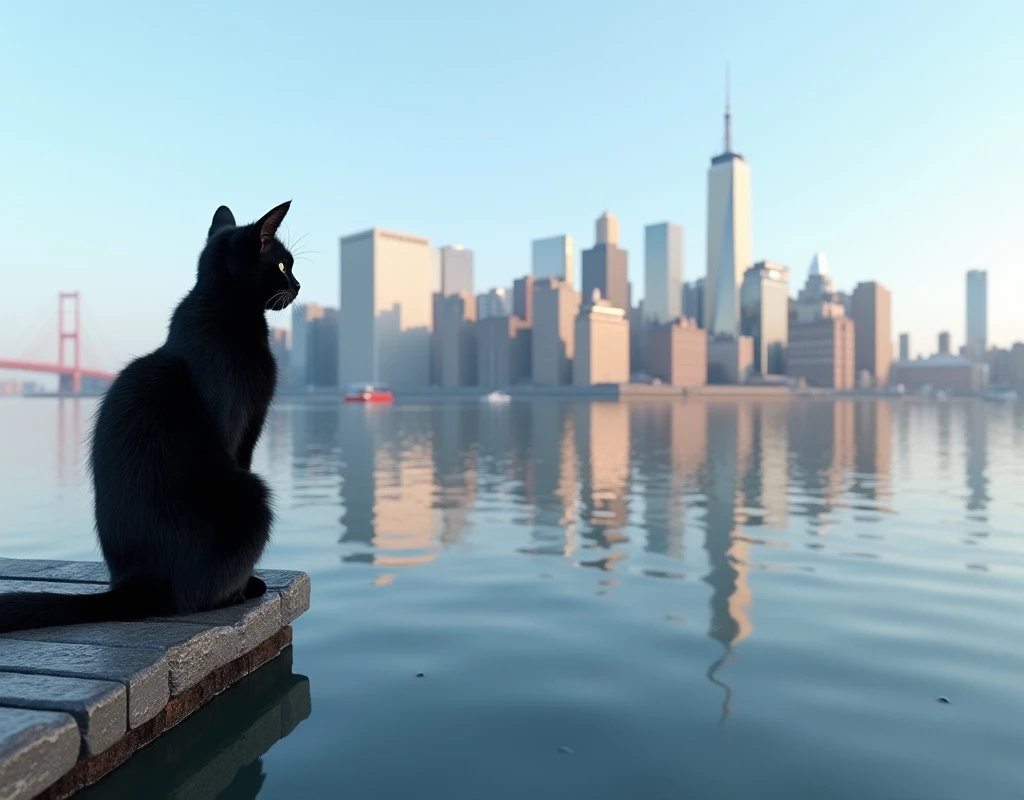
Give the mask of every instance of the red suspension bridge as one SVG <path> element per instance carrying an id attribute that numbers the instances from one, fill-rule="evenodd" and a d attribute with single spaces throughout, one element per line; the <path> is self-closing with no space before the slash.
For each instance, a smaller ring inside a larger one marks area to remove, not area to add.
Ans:
<path id="1" fill-rule="evenodd" d="M 30 354 L 17 358 L 7 358 L 0 354 L 0 370 L 13 370 L 38 373 L 54 374 L 59 376 L 59 391 L 79 394 L 82 390 L 83 381 L 108 383 L 115 378 L 115 374 L 104 370 L 82 365 L 85 343 L 82 334 L 82 315 L 80 292 L 59 292 L 56 324 L 57 334 L 57 345 L 56 360 L 52 362 L 43 360 L 46 356 L 34 357 Z M 32 343 L 37 345 L 39 339 L 49 339 L 44 328 Z M 37 351 L 39 347 L 30 347 L 30 351 Z"/>

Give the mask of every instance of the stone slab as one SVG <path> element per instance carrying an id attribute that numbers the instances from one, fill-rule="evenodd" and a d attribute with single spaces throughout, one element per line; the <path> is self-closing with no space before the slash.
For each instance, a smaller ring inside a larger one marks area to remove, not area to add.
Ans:
<path id="1" fill-rule="evenodd" d="M 240 645 L 240 652 L 246 652 L 270 638 L 283 627 L 281 608 L 282 603 L 280 593 L 268 591 L 264 596 L 235 606 L 185 616 L 161 617 L 160 621 L 216 627 L 227 626 L 234 628 L 238 634 Z"/>
<path id="2" fill-rule="evenodd" d="M 79 755 L 80 742 L 78 726 L 69 714 L 18 709 L 0 708 L 0 800 L 29 800 L 48 788 L 73 768 Z"/>
<path id="3" fill-rule="evenodd" d="M 281 596 L 281 604 L 282 623 L 286 625 L 292 622 L 309 608 L 310 602 L 311 581 L 307 573 L 295 571 L 273 570 L 256 570 L 255 575 L 263 580 L 267 585 L 269 590 L 277 591 Z"/>
<path id="4" fill-rule="evenodd" d="M 167 660 L 161 651 L 150 649 L 137 649 L 96 645 L 26 640 L 13 637 L 31 634 L 38 635 L 43 631 L 35 631 L 0 636 L 0 670 L 28 674 L 84 678 L 119 682 L 127 688 L 128 726 L 134 729 L 156 716 L 167 704 L 169 697 L 169 673 Z"/>
<path id="5" fill-rule="evenodd" d="M 164 710 L 156 717 L 141 727 L 130 731 L 117 744 L 97 756 L 79 760 L 70 771 L 39 796 L 39 800 L 64 800 L 83 788 L 92 785 L 122 764 L 134 753 L 157 739 L 200 709 L 214 697 L 237 683 L 246 676 L 272 661 L 284 650 L 288 652 L 292 637 L 292 628 L 286 626 L 274 636 L 248 653 L 210 674 L 199 683 L 176 697 L 171 698 Z M 135 791 L 127 794 L 115 794 L 115 796 L 147 796 L 145 791 Z M 149 782 L 144 784 L 151 794 L 153 783 Z M 101 797 L 111 796 L 97 788 Z M 150 773 L 160 771 L 157 764 Z M 185 736 L 184 741 L 190 741 L 191 737 Z M 168 787 L 159 786 L 160 791 Z"/>
<path id="6" fill-rule="evenodd" d="M 51 592 L 71 595 L 94 594 L 105 592 L 109 588 L 107 584 L 64 582 L 37 580 L 7 579 L 0 579 L 0 593 L 25 592 Z"/>
<path id="7" fill-rule="evenodd" d="M 0 707 L 4 707 L 67 712 L 75 719 L 81 732 L 83 758 L 97 755 L 121 739 L 127 731 L 127 692 L 122 683 L 56 676 L 0 672 Z"/>
<path id="8" fill-rule="evenodd" d="M 109 584 L 109 573 L 104 562 L 62 561 L 0 558 L 0 579 L 20 579 Z"/>
<path id="9" fill-rule="evenodd" d="M 239 656 L 241 652 L 239 634 L 233 627 L 221 626 L 212 628 L 193 624 L 144 620 L 133 622 L 107 622 L 39 629 L 14 633 L 4 636 L 25 640 L 93 645 L 129 649 L 153 650 L 165 654 L 168 668 L 170 692 L 172 697 L 193 686 L 209 674 Z"/>

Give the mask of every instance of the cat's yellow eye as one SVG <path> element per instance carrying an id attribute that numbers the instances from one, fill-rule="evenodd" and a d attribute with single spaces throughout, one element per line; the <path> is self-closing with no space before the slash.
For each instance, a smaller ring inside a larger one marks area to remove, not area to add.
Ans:
<path id="1" fill-rule="evenodd" d="M 285 264 L 283 263 L 279 263 L 279 269 L 283 274 L 285 271 Z"/>

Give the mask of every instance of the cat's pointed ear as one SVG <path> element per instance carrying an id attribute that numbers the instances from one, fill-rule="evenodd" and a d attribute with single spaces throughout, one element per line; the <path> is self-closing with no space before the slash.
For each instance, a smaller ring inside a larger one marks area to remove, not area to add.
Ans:
<path id="1" fill-rule="evenodd" d="M 260 237 L 261 251 L 265 251 L 276 235 L 277 231 L 290 207 L 290 201 L 286 201 L 265 214 L 255 225 Z"/>
<path id="2" fill-rule="evenodd" d="M 208 238 L 212 237 L 216 232 L 225 227 L 234 227 L 236 223 L 234 216 L 227 206 L 222 205 L 215 212 L 208 234 Z"/>

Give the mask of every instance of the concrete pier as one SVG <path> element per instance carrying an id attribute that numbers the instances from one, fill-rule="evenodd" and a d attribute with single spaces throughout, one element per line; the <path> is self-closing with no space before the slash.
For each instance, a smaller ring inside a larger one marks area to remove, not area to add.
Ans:
<path id="1" fill-rule="evenodd" d="M 233 607 L 194 615 L 130 622 L 111 622 L 41 629 L 0 635 L 0 800 L 67 797 L 103 777 L 216 696 L 277 656 L 291 644 L 291 622 L 309 607 L 310 581 L 305 573 L 261 570 L 256 573 L 269 587 L 264 597 Z M 37 590 L 79 594 L 105 591 L 108 579 L 104 564 L 97 562 L 39 561 L 0 558 L 0 592 Z"/>

